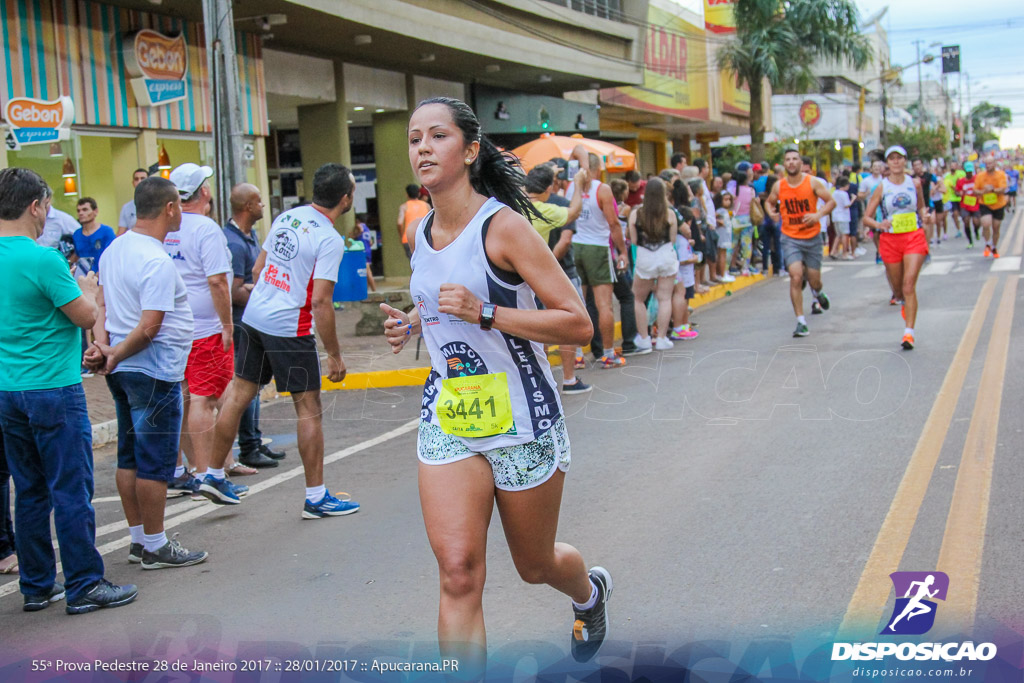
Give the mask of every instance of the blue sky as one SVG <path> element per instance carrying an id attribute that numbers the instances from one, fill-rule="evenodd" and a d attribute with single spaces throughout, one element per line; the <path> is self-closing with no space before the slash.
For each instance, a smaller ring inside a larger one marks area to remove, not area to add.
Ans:
<path id="1" fill-rule="evenodd" d="M 888 6 L 889 10 L 881 22 L 888 32 L 892 63 L 897 64 L 910 64 L 916 61 L 915 40 L 922 40 L 922 54 L 926 53 L 926 46 L 937 41 L 945 45 L 959 44 L 961 48 L 961 69 L 971 75 L 971 100 L 974 105 L 984 100 L 1010 108 L 1013 112 L 1013 136 L 1024 140 L 1024 41 L 1019 40 L 1024 27 L 1024 4 L 1007 0 L 985 0 L 975 3 L 958 0 L 857 0 L 863 19 Z M 928 65 L 922 65 L 923 78 L 938 80 L 941 74 L 940 60 Z M 904 74 L 904 81 L 916 81 L 916 67 Z M 950 78 L 950 88 L 956 88 L 956 79 Z M 964 108 L 966 115 L 967 101 L 965 83 Z M 941 48 L 931 48 L 937 57 Z"/>

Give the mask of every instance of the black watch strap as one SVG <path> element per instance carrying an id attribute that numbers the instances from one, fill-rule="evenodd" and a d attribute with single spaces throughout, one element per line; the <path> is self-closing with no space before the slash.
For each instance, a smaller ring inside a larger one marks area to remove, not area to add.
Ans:
<path id="1" fill-rule="evenodd" d="M 492 303 L 483 303 L 482 305 L 480 325 L 481 329 L 486 330 L 490 330 L 492 327 L 497 306 Z"/>

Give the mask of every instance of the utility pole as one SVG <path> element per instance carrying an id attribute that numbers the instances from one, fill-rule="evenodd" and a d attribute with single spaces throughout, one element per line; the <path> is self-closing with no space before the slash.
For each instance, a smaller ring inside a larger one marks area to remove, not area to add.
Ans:
<path id="1" fill-rule="evenodd" d="M 972 127 L 971 105 L 970 80 L 969 74 L 965 74 L 967 83 L 968 105 L 968 109 L 966 126 L 967 130 L 967 140 L 970 150 L 974 150 L 973 125 Z"/>
<path id="2" fill-rule="evenodd" d="M 958 96 L 959 100 L 958 105 L 958 117 L 960 121 L 961 147 L 963 147 L 966 139 L 965 134 L 963 112 L 963 85 L 962 72 L 958 72 Z"/>
<path id="3" fill-rule="evenodd" d="M 231 0 L 203 0 L 204 28 L 212 97 L 215 184 L 217 189 L 214 209 L 223 224 L 230 216 L 230 194 L 232 187 L 244 179 L 243 144 L 234 22 Z"/>
<path id="4" fill-rule="evenodd" d="M 920 46 L 923 41 L 921 40 L 915 40 L 914 42 L 916 49 L 917 75 L 919 96 L 918 99 L 918 117 L 919 127 L 923 129 L 924 125 L 923 92 Z"/>

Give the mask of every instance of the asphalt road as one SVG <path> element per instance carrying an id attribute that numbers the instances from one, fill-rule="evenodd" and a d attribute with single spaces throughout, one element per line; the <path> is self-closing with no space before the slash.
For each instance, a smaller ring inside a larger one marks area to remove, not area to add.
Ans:
<path id="1" fill-rule="evenodd" d="M 588 563 L 605 565 L 614 574 L 610 641 L 598 662 L 636 676 L 642 662 L 691 662 L 694 681 L 727 675 L 740 662 L 749 673 L 807 670 L 811 650 L 838 639 L 875 638 L 893 608 L 891 571 L 945 571 L 951 586 L 930 638 L 969 633 L 1019 641 L 1024 629 L 1020 491 L 1024 482 L 1021 400 L 1024 378 L 1024 316 L 1014 310 L 1024 291 L 1018 287 L 1024 224 L 1019 213 L 1004 228 L 1003 258 L 993 263 L 954 238 L 938 247 L 919 281 L 918 347 L 910 353 L 899 349 L 903 326 L 879 265 L 826 261 L 824 281 L 833 309 L 810 319 L 811 336 L 795 340 L 786 280 L 779 277 L 699 313 L 700 339 L 634 360 L 623 370 L 583 372 L 594 393 L 565 399 L 573 456 L 560 518 L 560 539 L 578 546 Z M 0 680 L 21 680 L 30 659 L 72 655 L 129 659 L 270 657 L 425 660 L 436 656 L 437 570 L 424 533 L 416 486 L 415 431 L 419 389 L 325 393 L 329 489 L 349 491 L 363 508 L 354 516 L 314 521 L 300 520 L 303 490 L 290 403 L 280 402 L 263 409 L 264 431 L 290 452 L 282 467 L 244 480 L 254 492 L 237 508 L 174 499 L 168 503 L 168 526 L 186 546 L 209 550 L 210 560 L 194 568 L 145 572 L 126 563 L 127 537 L 113 485 L 112 449 L 96 451 L 97 538 L 111 581 L 140 585 L 140 598 L 132 606 L 71 618 L 60 608 L 24 615 L 15 583 L 0 583 Z M 568 600 L 549 588 L 524 585 L 513 568 L 496 514 L 490 536 L 485 610 L 492 661 L 519 660 L 515 674 L 527 677 L 565 655 L 571 622 Z"/>

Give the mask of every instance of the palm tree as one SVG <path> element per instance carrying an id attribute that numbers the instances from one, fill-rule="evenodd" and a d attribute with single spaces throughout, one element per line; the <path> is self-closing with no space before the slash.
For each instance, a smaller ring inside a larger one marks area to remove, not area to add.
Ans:
<path id="1" fill-rule="evenodd" d="M 854 0 L 736 0 L 734 6 L 736 30 L 735 39 L 717 53 L 720 68 L 733 72 L 741 85 L 748 84 L 750 92 L 750 111 L 751 159 L 764 158 L 764 115 L 762 101 L 764 82 L 768 82 L 774 90 L 783 88 L 804 93 L 816 82 L 811 67 L 816 60 L 825 59 L 860 69 L 868 64 L 872 57 L 867 39 L 859 33 L 859 16 Z"/>

